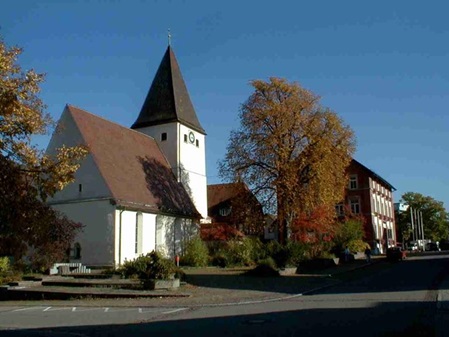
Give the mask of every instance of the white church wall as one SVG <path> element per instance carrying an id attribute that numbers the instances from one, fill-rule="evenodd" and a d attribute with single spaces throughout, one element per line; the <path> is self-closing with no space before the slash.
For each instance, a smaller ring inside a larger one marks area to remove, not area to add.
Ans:
<path id="1" fill-rule="evenodd" d="M 149 127 L 141 128 L 135 131 L 141 132 L 155 139 L 171 166 L 175 174 L 178 160 L 177 153 L 177 148 L 176 144 L 178 143 L 178 123 L 174 122 L 172 123 L 162 124 Z M 166 135 L 166 140 L 162 141 L 162 135 L 164 132 Z"/>
<path id="2" fill-rule="evenodd" d="M 57 204 L 51 206 L 59 211 L 64 213 L 71 220 L 82 223 L 84 227 L 81 233 L 79 233 L 75 239 L 74 243 L 79 243 L 81 247 L 81 260 L 76 260 L 88 266 L 114 266 L 114 215 L 115 207 L 110 204 L 109 200 L 102 201 L 80 202 L 75 203 Z"/>
<path id="3" fill-rule="evenodd" d="M 199 211 L 203 218 L 207 218 L 207 180 L 206 176 L 205 141 L 206 136 L 183 125 L 180 125 L 180 134 L 181 140 L 179 143 L 180 163 L 182 171 L 182 181 L 188 184 L 189 188 L 187 189 L 198 211 Z M 194 136 L 191 138 L 191 134 Z"/>
<path id="4" fill-rule="evenodd" d="M 96 166 L 93 157 L 88 154 L 82 162 L 80 167 L 75 174 L 75 181 L 67 186 L 61 191 L 48 201 L 76 200 L 83 199 L 109 197 L 111 194 L 104 180 Z M 56 149 L 63 145 L 70 146 L 74 146 L 83 144 L 83 139 L 71 115 L 65 109 L 58 124 L 57 131 L 52 136 L 46 151 L 47 154 L 56 154 Z"/>
<path id="5" fill-rule="evenodd" d="M 143 213 L 143 231 L 142 235 L 143 235 L 142 253 L 145 254 L 150 252 L 156 249 L 156 214 L 153 214 Z"/>
<path id="6" fill-rule="evenodd" d="M 205 135 L 202 134 L 179 123 L 172 123 L 164 124 L 138 129 L 138 131 L 150 136 L 156 140 L 171 166 L 176 176 L 181 175 L 180 179 L 185 185 L 187 191 L 191 197 L 197 209 L 204 218 L 207 218 L 207 185 L 206 170 L 205 147 Z M 163 142 L 161 137 L 162 133 L 167 133 L 167 139 Z M 190 138 L 190 134 L 193 134 L 193 138 Z"/>
<path id="7" fill-rule="evenodd" d="M 132 260 L 143 254 L 149 253 L 156 248 L 156 215 L 152 214 L 125 210 L 116 210 L 115 217 L 115 261 L 121 264 L 126 260 Z M 142 221 L 141 226 L 138 226 L 138 212 L 142 215 Z M 141 228 L 140 233 L 138 228 Z"/>
<path id="8" fill-rule="evenodd" d="M 173 230 L 175 227 L 176 218 L 168 216 L 161 215 L 156 216 L 156 250 L 162 254 L 167 257 L 173 257 L 174 253 L 174 244 L 173 246 L 174 235 Z"/>
<path id="9" fill-rule="evenodd" d="M 198 227 L 191 219 L 177 218 L 158 214 L 156 222 L 156 250 L 160 252 L 165 256 L 173 259 L 175 255 L 182 255 L 188 241 L 194 236 L 198 234 Z"/>

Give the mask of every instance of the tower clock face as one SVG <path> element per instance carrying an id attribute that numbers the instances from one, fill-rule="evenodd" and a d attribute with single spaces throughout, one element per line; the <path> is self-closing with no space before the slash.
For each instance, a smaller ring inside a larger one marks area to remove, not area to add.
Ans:
<path id="1" fill-rule="evenodd" d="M 195 136 L 193 132 L 189 132 L 189 139 L 190 143 L 194 143 L 195 141 Z"/>

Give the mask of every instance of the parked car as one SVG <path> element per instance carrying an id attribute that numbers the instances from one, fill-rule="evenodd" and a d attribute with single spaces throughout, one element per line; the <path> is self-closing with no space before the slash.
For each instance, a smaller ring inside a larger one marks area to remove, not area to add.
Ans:
<path id="1" fill-rule="evenodd" d="M 449 250 L 449 240 L 444 240 L 440 241 L 440 242 L 439 246 L 441 250 Z"/>
<path id="2" fill-rule="evenodd" d="M 429 251 L 441 251 L 440 247 L 439 246 L 438 242 L 431 242 L 426 245 L 426 250 Z"/>
<path id="3" fill-rule="evenodd" d="M 393 247 L 388 249 L 387 250 L 387 255 L 386 253 L 387 259 L 387 260 L 392 261 L 400 261 L 406 259 L 406 251 L 399 247 Z"/>
<path id="4" fill-rule="evenodd" d="M 418 244 L 416 243 L 409 243 L 408 246 L 408 250 L 411 252 L 418 251 Z"/>

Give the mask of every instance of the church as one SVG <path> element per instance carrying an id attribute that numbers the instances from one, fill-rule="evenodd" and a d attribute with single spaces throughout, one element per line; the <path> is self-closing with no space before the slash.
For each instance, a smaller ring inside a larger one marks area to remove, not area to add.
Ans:
<path id="1" fill-rule="evenodd" d="M 56 194 L 48 203 L 71 219 L 84 225 L 83 231 L 78 234 L 70 254 L 70 262 L 78 262 L 90 266 L 118 266 L 126 260 L 130 260 L 155 249 L 170 257 L 180 254 L 189 238 L 197 234 L 200 222 L 207 218 L 207 186 L 205 152 L 206 133 L 199 121 L 192 103 L 173 50 L 169 45 L 164 55 L 139 113 L 133 125 L 129 128 L 107 120 L 72 105 L 66 105 L 46 151 L 51 155 L 61 146 L 86 145 L 90 151 L 75 175 L 75 181 Z"/>

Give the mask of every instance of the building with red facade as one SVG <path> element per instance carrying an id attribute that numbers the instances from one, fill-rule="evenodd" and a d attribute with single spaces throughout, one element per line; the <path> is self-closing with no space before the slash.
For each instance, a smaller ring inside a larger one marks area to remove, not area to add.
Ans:
<path id="1" fill-rule="evenodd" d="M 376 252 L 376 247 L 380 253 L 385 253 L 387 248 L 395 245 L 397 239 L 394 212 L 393 193 L 396 189 L 388 182 L 380 176 L 353 158 L 348 168 L 348 174 L 349 178 L 344 201 L 336 206 L 337 214 L 343 215 L 346 206 L 355 214 L 362 214 L 365 219 L 364 227 L 365 233 L 365 241 L 369 243 Z"/>

